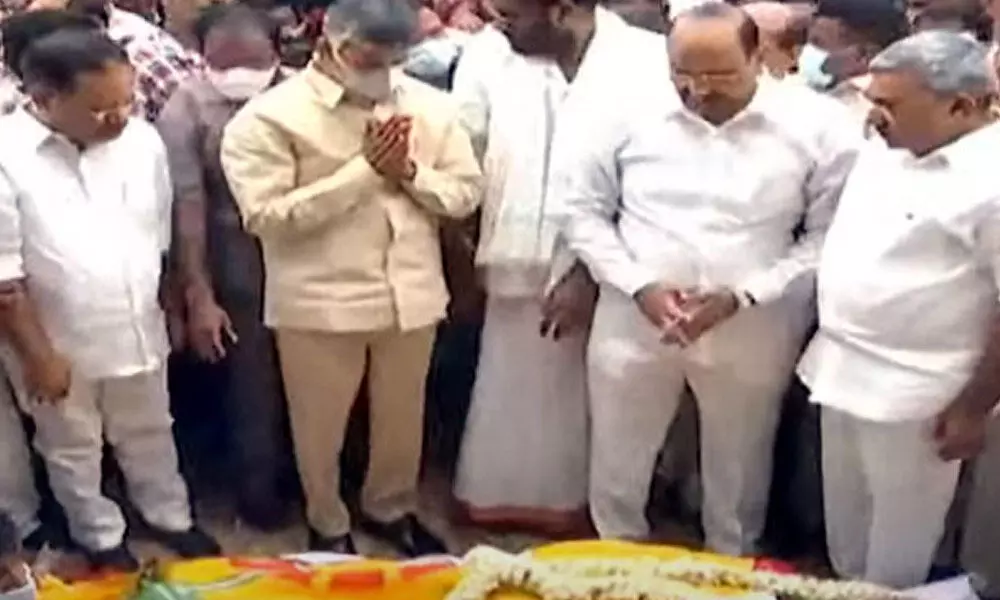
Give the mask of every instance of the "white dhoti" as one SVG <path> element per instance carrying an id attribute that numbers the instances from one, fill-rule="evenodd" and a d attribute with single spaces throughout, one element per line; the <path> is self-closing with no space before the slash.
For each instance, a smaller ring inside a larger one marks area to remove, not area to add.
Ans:
<path id="1" fill-rule="evenodd" d="M 937 455 L 933 444 L 931 423 L 927 421 L 877 422 L 860 419 L 844 412 L 824 407 L 822 413 L 822 464 L 827 541 L 831 560 L 836 572 L 845 578 L 860 579 L 897 588 L 909 588 L 925 583 L 945 527 L 945 521 L 957 486 L 961 462 L 943 462 Z"/>
<path id="2" fill-rule="evenodd" d="M 74 378 L 68 397 L 56 404 L 41 404 L 30 408 L 37 427 L 35 444 L 45 461 L 54 495 L 66 513 L 72 539 L 90 551 L 106 550 L 122 544 L 126 525 L 119 507 L 101 493 L 101 462 L 104 437 L 110 443 L 124 475 L 129 495 L 148 525 L 167 531 L 176 532 L 189 530 L 192 525 L 187 489 L 179 471 L 164 367 L 129 377 L 92 380 Z"/>
<path id="3" fill-rule="evenodd" d="M 5 369 L 0 368 L 0 466 L 0 510 L 10 517 L 22 539 L 34 532 L 40 525 L 37 514 L 40 504 L 33 475 L 30 454 L 21 418 L 16 406 L 15 388 L 13 382 L 6 376 Z"/>
<path id="4" fill-rule="evenodd" d="M 582 332 L 556 341 L 540 336 L 541 308 L 536 299 L 490 298 L 487 302 L 478 371 L 462 445 L 454 494 L 465 505 L 474 521 L 511 524 L 557 530 L 572 526 L 587 505 L 588 427 L 585 358 L 586 334 Z"/>
<path id="5" fill-rule="evenodd" d="M 700 454 L 703 488 L 702 516 L 707 546 L 713 551 L 736 555 L 754 553 L 765 523 L 774 440 L 783 394 L 789 382 L 801 340 L 801 326 L 774 316 L 789 309 L 779 304 L 750 309 L 731 318 L 687 350 L 661 342 L 661 333 L 645 320 L 632 299 L 606 286 L 602 291 L 594 321 L 588 355 L 591 402 L 592 438 L 590 499 L 592 518 L 602 538 L 644 538 L 650 533 L 645 510 L 658 452 L 678 409 L 686 382 L 695 394 L 700 420 Z"/>
<path id="6" fill-rule="evenodd" d="M 961 564 L 965 570 L 973 574 L 978 592 L 987 597 L 1000 598 L 1000 419 L 994 418 L 988 433 L 987 446 L 984 452 L 976 461 L 972 481 L 969 501 L 960 551 Z"/>

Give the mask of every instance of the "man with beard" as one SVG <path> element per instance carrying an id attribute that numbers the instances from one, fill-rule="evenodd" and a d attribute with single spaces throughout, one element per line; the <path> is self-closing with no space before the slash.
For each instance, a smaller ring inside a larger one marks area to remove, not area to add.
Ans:
<path id="1" fill-rule="evenodd" d="M 477 260 L 487 297 L 481 353 L 472 403 L 463 441 L 455 491 L 475 522 L 523 526 L 559 535 L 578 531 L 586 521 L 588 437 L 585 348 L 596 288 L 585 266 L 569 251 L 559 233 L 566 209 L 561 197 L 549 188 L 552 166 L 564 150 L 587 141 L 574 137 L 594 115 L 621 110 L 621 98 L 647 98 L 646 81 L 668 70 L 663 36 L 634 28 L 592 0 L 493 0 L 497 20 L 463 59 L 456 74 L 455 95 L 461 100 L 465 124 L 482 150 L 487 187 Z"/>
<path id="2" fill-rule="evenodd" d="M 602 286 L 590 338 L 588 367 L 592 429 L 590 508 L 601 537 L 642 538 L 650 532 L 644 510 L 657 453 L 687 384 L 694 392 L 700 414 L 704 530 L 708 549 L 734 555 L 754 554 L 765 520 L 775 430 L 781 405 L 809 321 L 813 271 L 823 239 L 861 138 L 841 106 L 799 87 L 760 77 L 759 29 L 740 8 L 712 2 L 677 15 L 670 34 L 668 51 L 675 93 L 663 98 L 658 114 L 632 112 L 608 119 L 555 175 L 570 216 L 565 232 L 571 249 L 583 259 Z"/>

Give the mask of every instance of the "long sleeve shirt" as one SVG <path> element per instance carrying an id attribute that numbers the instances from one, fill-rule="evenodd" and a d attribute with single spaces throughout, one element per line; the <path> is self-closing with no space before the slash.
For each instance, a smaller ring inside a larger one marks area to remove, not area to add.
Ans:
<path id="1" fill-rule="evenodd" d="M 390 183 L 376 173 L 361 154 L 363 131 L 374 113 L 345 99 L 343 88 L 311 66 L 249 102 L 226 127 L 221 147 L 222 165 L 247 230 L 261 238 L 267 275 L 265 293 L 265 320 L 270 326 L 332 331 L 371 331 L 394 328 L 406 330 L 431 325 L 443 317 L 448 299 L 442 273 L 439 240 L 440 219 L 470 216 L 480 201 L 481 174 L 469 141 L 446 94 L 394 71 L 393 100 L 375 108 L 378 114 L 400 113 L 412 116 L 411 155 L 417 166 L 414 181 L 403 184 Z"/>
<path id="2" fill-rule="evenodd" d="M 749 293 L 761 304 L 779 299 L 799 279 L 811 283 L 823 238 L 832 218 L 843 185 L 860 145 L 861 133 L 839 105 L 802 87 L 762 78 L 750 106 L 728 122 L 716 128 L 685 109 L 677 96 L 664 88 L 662 107 L 627 111 L 626 121 L 602 129 L 588 149 L 582 149 L 560 167 L 560 192 L 570 209 L 565 233 L 571 248 L 588 263 L 596 278 L 631 296 L 649 284 L 663 282 L 675 287 L 726 287 Z"/>

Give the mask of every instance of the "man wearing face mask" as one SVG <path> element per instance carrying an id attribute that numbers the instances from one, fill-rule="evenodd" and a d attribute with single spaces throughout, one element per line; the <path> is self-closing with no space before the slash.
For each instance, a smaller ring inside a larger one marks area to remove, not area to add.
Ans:
<path id="1" fill-rule="evenodd" d="M 176 279 L 184 288 L 187 345 L 205 362 L 222 363 L 226 371 L 225 413 L 228 426 L 232 482 L 243 519 L 252 526 L 268 529 L 282 524 L 286 503 L 279 495 L 279 484 L 292 471 L 290 446 L 286 441 L 284 399 L 272 335 L 262 324 L 263 264 L 258 241 L 244 231 L 220 163 L 219 152 L 224 126 L 250 98 L 283 81 L 289 75 L 279 67 L 279 28 L 264 12 L 240 4 L 210 6 L 193 28 L 199 49 L 209 66 L 205 74 L 184 82 L 165 107 L 156 124 L 168 150 L 175 197 L 176 246 L 173 253 L 179 272 Z"/>
<path id="2" fill-rule="evenodd" d="M 860 124 L 866 118 L 871 107 L 862 92 L 867 82 L 867 62 L 881 50 L 907 34 L 907 25 L 902 7 L 898 0 L 821 0 L 816 9 L 809 30 L 808 42 L 799 56 L 798 76 L 805 84 L 842 102 L 852 110 Z"/>
<path id="3" fill-rule="evenodd" d="M 759 32 L 743 10 L 721 3 L 711 3 L 681 13 L 673 22 L 668 51 L 676 94 L 663 97 L 658 113 L 622 115 L 604 120 L 587 145 L 554 175 L 569 207 L 566 233 L 571 249 L 582 257 L 602 286 L 590 338 L 588 364 L 592 439 L 590 508 L 601 537 L 643 538 L 649 531 L 644 510 L 657 453 L 687 384 L 692 388 L 700 411 L 704 530 L 708 549 L 734 555 L 755 554 L 764 523 L 775 433 L 783 393 L 790 380 L 810 316 L 812 269 L 861 136 L 841 106 L 809 91 L 760 76 Z"/>
<path id="4" fill-rule="evenodd" d="M 1000 143 L 1000 130 L 989 113 L 996 86 L 982 45 L 958 33 L 937 31 L 917 34 L 891 46 L 871 60 L 872 81 L 866 91 L 879 116 L 875 124 L 892 151 L 875 147 L 863 153 L 852 173 L 825 246 L 818 272 L 820 328 L 799 366 L 799 374 L 810 389 L 812 401 L 822 407 L 824 493 L 829 554 L 837 574 L 905 589 L 924 582 L 939 542 L 963 461 L 978 455 L 1000 394 L 1000 325 L 996 309 L 1000 290 L 1000 186 L 996 180 L 995 149 Z"/>
<path id="5" fill-rule="evenodd" d="M 352 553 L 351 520 L 339 493 L 339 455 L 350 410 L 365 374 L 369 383 L 371 422 L 369 471 L 361 498 L 362 526 L 409 555 L 443 552 L 444 546 L 415 517 L 422 438 L 424 387 L 437 323 L 443 318 L 448 299 L 442 272 L 438 233 L 442 219 L 467 217 L 480 200 L 481 176 L 470 142 L 446 94 L 406 76 L 397 68 L 416 34 L 418 15 L 410 0 L 339 0 L 327 9 L 325 35 L 307 69 L 249 102 L 225 129 L 221 151 L 222 165 L 248 231 L 260 238 L 267 272 L 264 322 L 275 330 L 290 415 L 295 451 L 306 494 L 311 549 Z"/>

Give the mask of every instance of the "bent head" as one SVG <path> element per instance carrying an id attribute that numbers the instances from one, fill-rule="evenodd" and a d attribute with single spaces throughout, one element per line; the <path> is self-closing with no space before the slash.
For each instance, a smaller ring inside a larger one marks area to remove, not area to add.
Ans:
<path id="1" fill-rule="evenodd" d="M 207 7 L 195 25 L 195 36 L 208 67 L 207 76 L 212 85 L 224 96 L 234 101 L 244 101 L 266 89 L 276 78 L 280 60 L 280 33 L 278 25 L 267 13 L 243 4 L 220 4 Z"/>
<path id="2" fill-rule="evenodd" d="M 578 24 L 582 17 L 592 16 L 596 5 L 596 0 L 491 0 L 490 5 L 494 25 L 508 40 L 514 51 L 527 56 L 544 57 L 555 57 L 567 49 L 573 47 Z"/>
<path id="3" fill-rule="evenodd" d="M 996 80 L 988 62 L 986 49 L 978 42 L 958 33 L 941 31 L 932 31 L 917 34 L 894 44 L 873 59 L 870 66 L 871 82 L 865 94 L 875 107 L 872 124 L 883 136 L 891 147 L 906 149 L 919 157 L 991 122 L 990 107 L 996 96 Z"/>
<path id="4" fill-rule="evenodd" d="M 135 106 L 134 71 L 123 49 L 101 33 L 77 30 L 64 30 L 52 34 L 33 43 L 26 51 L 21 62 L 24 86 L 38 114 L 49 126 L 81 146 L 96 144 L 117 138 L 123 131 Z"/>
<path id="5" fill-rule="evenodd" d="M 406 0 L 339 0 L 328 7 L 325 24 L 325 38 L 318 45 L 314 59 L 318 68 L 337 81 L 352 94 L 368 100 L 379 101 L 386 99 L 391 94 L 390 69 L 404 62 L 408 50 L 418 37 L 419 18 L 416 8 Z"/>
<path id="6" fill-rule="evenodd" d="M 710 3 L 684 12 L 675 19 L 668 40 L 673 82 L 682 100 L 688 108 L 710 122 L 718 124 L 730 119 L 748 104 L 756 91 L 757 80 L 761 67 L 758 27 L 741 9 L 721 3 Z"/>

